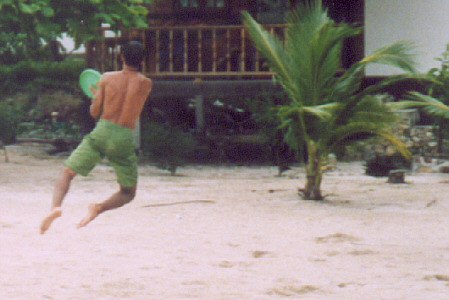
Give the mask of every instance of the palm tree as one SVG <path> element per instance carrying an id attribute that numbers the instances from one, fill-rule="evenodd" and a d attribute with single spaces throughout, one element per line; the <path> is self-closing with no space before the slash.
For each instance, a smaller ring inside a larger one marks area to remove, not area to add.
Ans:
<path id="1" fill-rule="evenodd" d="M 406 108 L 413 107 L 422 108 L 425 113 L 436 118 L 449 119 L 449 106 L 436 98 L 430 95 L 426 95 L 418 92 L 409 92 L 409 101 L 400 101 L 391 105 L 396 109 Z"/>
<path id="2" fill-rule="evenodd" d="M 443 139 L 447 138 L 447 134 L 445 134 L 445 130 L 447 130 L 449 123 L 449 106 L 443 102 L 449 100 L 446 98 L 440 98 L 433 95 L 428 95 L 415 91 L 409 93 L 408 100 L 405 100 L 394 103 L 391 105 L 394 109 L 415 108 L 420 108 L 423 112 L 431 117 L 435 126 L 438 144 L 437 149 L 438 153 L 441 154 L 443 150 Z"/>
<path id="3" fill-rule="evenodd" d="M 446 47 L 446 51 L 442 53 L 442 57 L 435 59 L 441 62 L 441 68 L 433 68 L 424 76 L 422 82 L 427 82 L 427 94 L 425 94 L 415 91 L 408 93 L 408 99 L 391 104 L 395 109 L 410 108 L 419 108 L 426 114 L 433 118 L 434 124 L 437 130 L 438 146 L 438 152 L 441 153 L 442 149 L 443 139 L 448 136 L 446 134 L 449 124 L 449 43 Z"/>
<path id="4" fill-rule="evenodd" d="M 400 42 L 381 48 L 353 65 L 339 77 L 342 44 L 345 39 L 361 33 L 362 29 L 354 24 L 341 23 L 337 24 L 330 19 L 320 0 L 310 0 L 300 4 L 290 12 L 286 19 L 287 27 L 284 41 L 266 31 L 247 12 L 243 12 L 243 21 L 248 30 L 250 36 L 257 48 L 265 58 L 276 79 L 283 87 L 290 100 L 289 104 L 277 107 L 276 113 L 280 120 L 280 127 L 285 130 L 285 140 L 298 155 L 306 156 L 305 169 L 307 178 L 305 188 L 300 190 L 304 199 L 313 200 L 322 200 L 321 188 L 322 174 L 322 167 L 329 154 L 353 141 L 376 135 L 386 138 L 407 158 L 410 154 L 405 146 L 390 130 L 390 125 L 398 119 L 393 111 L 378 98 L 373 95 L 383 87 L 409 76 L 401 75 L 388 78 L 377 84 L 361 89 L 365 66 L 372 63 L 380 63 L 401 68 L 409 73 L 414 71 L 414 64 L 410 52 L 412 44 L 405 42 Z"/>

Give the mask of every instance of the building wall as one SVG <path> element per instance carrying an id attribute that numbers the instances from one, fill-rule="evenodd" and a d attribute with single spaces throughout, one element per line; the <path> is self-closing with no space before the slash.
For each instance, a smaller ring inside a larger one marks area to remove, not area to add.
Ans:
<path id="1" fill-rule="evenodd" d="M 430 68 L 439 66 L 439 63 L 434 60 L 435 57 L 440 57 L 442 52 L 446 51 L 446 44 L 449 43 L 449 0 L 365 0 L 365 56 L 377 48 L 382 46 L 387 45 L 399 40 L 412 40 L 416 45 L 418 67 L 421 72 L 427 72 Z M 372 65 L 367 70 L 367 75 L 390 75 L 398 72 L 397 70 L 378 65 Z"/>

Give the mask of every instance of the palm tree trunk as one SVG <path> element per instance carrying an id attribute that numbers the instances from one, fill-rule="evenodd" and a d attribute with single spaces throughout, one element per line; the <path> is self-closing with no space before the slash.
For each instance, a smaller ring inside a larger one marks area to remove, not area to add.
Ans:
<path id="1" fill-rule="evenodd" d="M 323 200 L 323 196 L 322 196 L 320 187 L 321 183 L 321 174 L 316 174 L 314 175 L 307 175 L 307 179 L 305 188 L 302 191 L 302 196 L 304 200 Z"/>
<path id="2" fill-rule="evenodd" d="M 299 191 L 301 195 L 304 200 L 323 200 L 323 197 L 321 193 L 322 170 L 321 165 L 322 167 L 322 162 L 321 155 L 317 153 L 317 151 L 313 142 L 308 145 L 308 158 L 306 172 L 306 184 L 304 189 L 300 189 Z"/>

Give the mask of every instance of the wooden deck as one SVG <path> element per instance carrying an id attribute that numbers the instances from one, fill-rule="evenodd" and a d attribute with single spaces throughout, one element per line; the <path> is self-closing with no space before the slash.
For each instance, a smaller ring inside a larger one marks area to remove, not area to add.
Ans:
<path id="1" fill-rule="evenodd" d="M 273 75 L 264 64 L 263 59 L 252 43 L 244 26 L 211 26 L 200 25 L 192 26 L 153 27 L 133 29 L 125 33 L 113 33 L 107 28 L 100 29 L 102 37 L 100 41 L 93 41 L 87 44 L 88 65 L 102 72 L 121 69 L 118 58 L 120 51 L 120 45 L 132 40 L 137 40 L 145 44 L 146 54 L 141 71 L 150 78 L 185 79 L 191 78 L 216 79 L 269 78 Z M 265 25 L 270 32 L 283 38 L 286 25 Z"/>

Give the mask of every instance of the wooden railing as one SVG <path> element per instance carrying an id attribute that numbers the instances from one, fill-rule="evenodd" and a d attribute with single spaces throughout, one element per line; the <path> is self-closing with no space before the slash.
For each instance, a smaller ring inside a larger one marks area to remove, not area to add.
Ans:
<path id="1" fill-rule="evenodd" d="M 235 77 L 239 78 L 250 77 L 270 77 L 272 74 L 264 64 L 264 60 L 251 41 L 246 30 L 243 26 L 190 26 L 154 27 L 142 29 L 134 29 L 121 34 L 113 34 L 106 28 L 101 29 L 103 37 L 101 41 L 92 42 L 88 44 L 88 64 L 102 72 L 121 69 L 121 65 L 119 60 L 120 46 L 130 40 L 137 40 L 145 44 L 146 54 L 141 70 L 147 77 L 168 77 L 179 78 L 186 77 L 201 78 L 214 77 L 219 78 Z M 265 25 L 270 32 L 283 38 L 286 25 Z"/>

